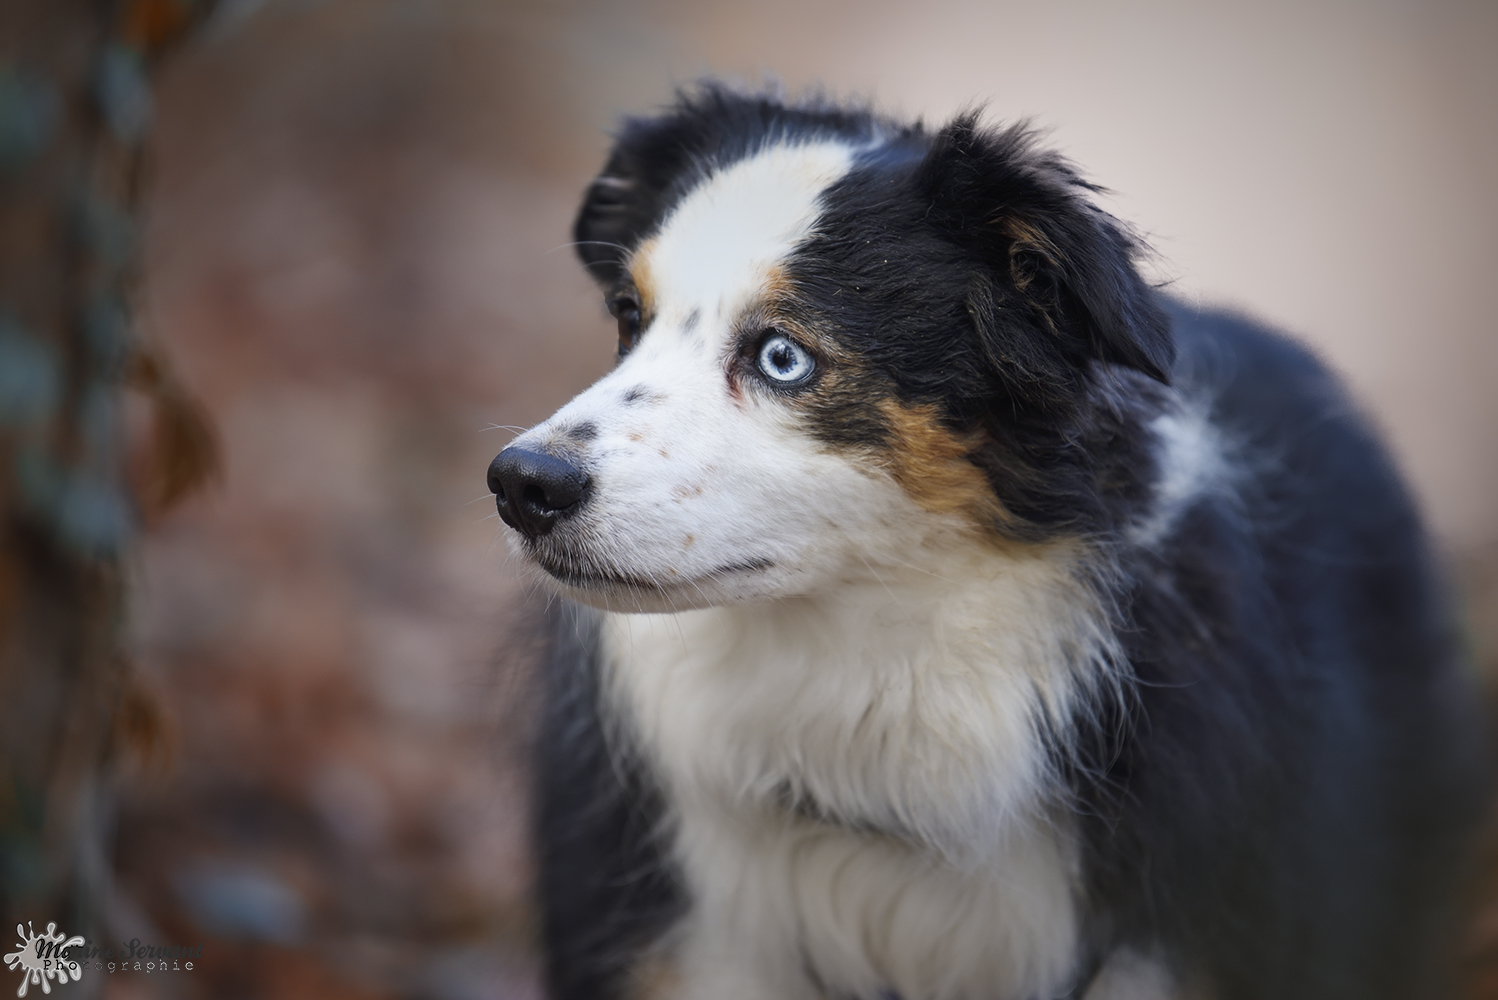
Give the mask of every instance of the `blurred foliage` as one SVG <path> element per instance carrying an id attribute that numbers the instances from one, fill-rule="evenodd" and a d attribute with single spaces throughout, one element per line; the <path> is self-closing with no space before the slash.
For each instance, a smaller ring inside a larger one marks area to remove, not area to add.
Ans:
<path id="1" fill-rule="evenodd" d="M 94 932 L 106 880 L 112 774 L 123 755 L 160 756 L 167 744 L 158 709 L 133 677 L 120 649 L 124 602 L 120 561 L 139 523 L 210 476 L 216 464 L 212 433 L 162 357 L 132 331 L 130 302 L 138 279 L 136 218 L 152 104 L 150 72 L 212 10 L 212 0 L 9 0 L 0 13 L 0 360 L 0 924 L 54 920 L 71 931 Z M 137 391 L 150 404 L 153 443 L 141 474 L 127 480 L 121 421 L 122 395 Z"/>

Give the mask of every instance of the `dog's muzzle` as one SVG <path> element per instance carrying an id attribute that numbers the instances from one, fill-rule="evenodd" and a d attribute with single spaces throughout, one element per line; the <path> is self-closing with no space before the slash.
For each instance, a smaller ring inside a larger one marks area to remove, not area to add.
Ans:
<path id="1" fill-rule="evenodd" d="M 511 447 L 501 452 L 489 466 L 487 477 L 488 486 L 495 495 L 498 513 L 504 522 L 533 540 L 550 532 L 560 521 L 573 514 L 583 506 L 591 481 L 585 472 L 563 459 L 550 454 Z"/>

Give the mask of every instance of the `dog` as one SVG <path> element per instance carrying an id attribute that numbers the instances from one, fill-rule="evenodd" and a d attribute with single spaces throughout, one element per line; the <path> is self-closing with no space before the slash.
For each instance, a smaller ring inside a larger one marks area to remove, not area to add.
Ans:
<path id="1" fill-rule="evenodd" d="M 1482 800 L 1482 740 L 1448 608 L 1414 507 L 1385 452 L 1332 376 L 1307 350 L 1236 315 L 1188 308 L 1142 278 L 1143 241 L 1092 201 L 1098 188 L 1024 126 L 992 127 L 971 111 L 934 130 L 821 98 L 796 101 L 707 82 L 653 117 L 626 120 L 576 219 L 576 247 L 618 324 L 618 366 L 496 457 L 487 478 L 521 559 L 562 596 L 536 751 L 538 881 L 549 990 L 558 1000 L 920 1000 L 1409 998 L 1439 996 L 1463 851 Z"/>

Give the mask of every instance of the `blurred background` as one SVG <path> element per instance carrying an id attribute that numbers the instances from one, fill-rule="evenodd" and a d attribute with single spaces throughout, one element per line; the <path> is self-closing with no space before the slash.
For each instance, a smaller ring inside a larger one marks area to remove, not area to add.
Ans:
<path id="1" fill-rule="evenodd" d="M 1156 277 L 1190 300 L 1236 307 L 1307 340 L 1345 375 L 1406 469 L 1450 567 L 1483 677 L 1498 677 L 1498 326 L 1490 302 L 1498 264 L 1498 7 L 1489 0 L 1083 3 L 602 0 L 224 0 L 156 52 L 152 34 L 190 0 L 155 0 L 132 46 L 150 53 L 133 106 L 93 75 L 113 138 L 133 150 L 117 201 L 138 220 L 129 260 L 112 278 L 134 321 L 105 463 L 125 488 L 96 607 L 126 652 L 109 670 L 113 735 L 73 766 L 79 846 L 58 864 L 89 872 L 67 890 L 98 941 L 204 946 L 193 972 L 100 974 L 70 989 L 111 997 L 298 997 L 457 1000 L 539 998 L 528 887 L 525 764 L 538 609 L 508 558 L 483 473 L 511 431 L 539 420 L 612 364 L 612 322 L 566 244 L 579 194 L 605 157 L 612 122 L 668 101 L 673 88 L 706 74 L 870 98 L 886 111 L 935 123 L 977 102 L 997 121 L 1029 116 L 1111 193 L 1106 205 L 1153 242 Z M 0 797 L 0 851 L 15 911 L 48 830 L 46 791 L 30 792 L 16 746 Z M 1498 909 L 1480 909 L 1465 950 L 1474 996 L 1498 996 Z M 11 84 L 0 83 L 21 96 L 38 22 L 0 18 Z M 31 618 L 17 571 L 0 575 L 0 599 Z M 52 735 L 48 775 L 84 736 Z M 67 31 L 51 29 L 48 51 L 70 52 Z M 11 227 L 10 263 L 29 251 Z M 0 695 L 21 706 L 14 675 Z"/>

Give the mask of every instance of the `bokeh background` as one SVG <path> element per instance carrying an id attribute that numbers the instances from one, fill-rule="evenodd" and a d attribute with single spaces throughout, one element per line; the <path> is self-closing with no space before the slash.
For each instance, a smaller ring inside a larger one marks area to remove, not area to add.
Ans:
<path id="1" fill-rule="evenodd" d="M 997 121 L 1029 116 L 1111 193 L 1106 204 L 1153 242 L 1156 278 L 1187 299 L 1239 308 L 1313 344 L 1347 379 L 1407 470 L 1456 581 L 1476 658 L 1489 679 L 1498 673 L 1498 326 L 1491 302 L 1498 269 L 1498 10 L 1491 0 L 1362 0 L 1094 3 L 603 0 L 241 0 L 227 3 L 156 75 L 136 328 L 206 411 L 222 456 L 216 483 L 168 513 L 147 517 L 128 557 L 128 647 L 143 689 L 160 708 L 167 750 L 126 769 L 114 814 L 105 931 L 115 940 L 205 945 L 193 974 L 113 974 L 94 987 L 110 997 L 538 998 L 528 886 L 525 765 L 538 608 L 508 558 L 483 473 L 511 431 L 539 420 L 611 365 L 613 325 L 566 243 L 578 196 L 605 156 L 611 122 L 668 101 L 673 87 L 707 74 L 873 99 L 882 109 L 935 123 L 977 102 Z M 1491 996 L 1498 912 L 1481 911 L 1464 950 Z"/>

